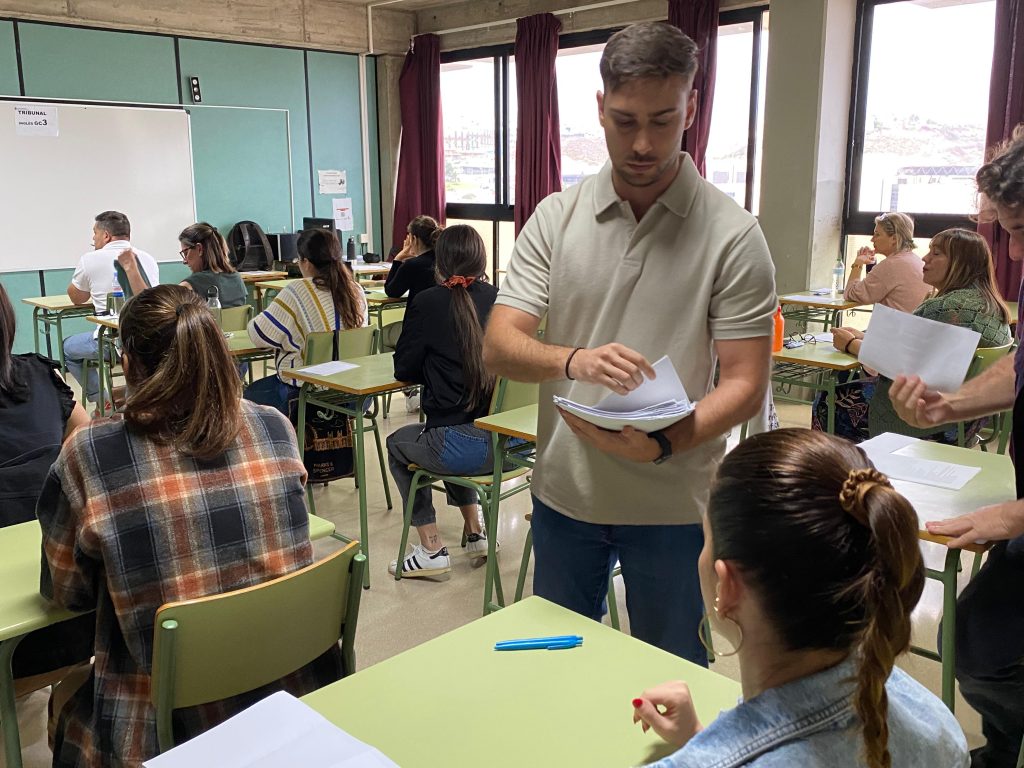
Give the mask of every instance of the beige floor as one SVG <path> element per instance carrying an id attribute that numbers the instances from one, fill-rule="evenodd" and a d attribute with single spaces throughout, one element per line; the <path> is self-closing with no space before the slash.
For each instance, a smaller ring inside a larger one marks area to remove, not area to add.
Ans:
<path id="1" fill-rule="evenodd" d="M 363 593 L 357 643 L 357 661 L 360 667 L 372 665 L 481 616 L 483 591 L 483 570 L 472 566 L 459 549 L 461 518 L 457 510 L 445 507 L 442 496 L 435 496 L 439 526 L 454 556 L 452 573 L 442 581 L 413 579 L 396 582 L 387 572 L 387 564 L 396 557 L 402 526 L 401 506 L 395 491 L 395 509 L 387 510 L 377 461 L 368 461 L 368 474 L 371 589 Z M 529 493 L 522 493 L 503 503 L 498 537 L 501 545 L 500 570 L 508 599 L 513 593 L 527 527 L 523 517 L 530 507 Z M 51 764 L 45 737 L 46 694 L 41 691 L 18 703 L 26 768 L 42 768 Z M 358 501 L 352 481 L 343 481 L 316 490 L 317 512 L 335 522 L 339 531 L 354 536 L 358 534 Z M 915 616 L 915 642 L 933 647 L 941 605 L 941 594 L 935 582 L 930 581 Z M 937 694 L 940 685 L 939 664 L 918 657 L 906 656 L 899 664 Z M 973 747 L 981 742 L 979 719 L 958 696 L 957 715 Z M 779 404 L 781 426 L 808 426 L 810 416 L 806 406 Z M 416 420 L 415 415 L 405 414 L 404 398 L 398 396 L 390 420 L 383 422 L 385 433 Z M 718 672 L 738 680 L 738 670 L 733 659 L 718 659 L 713 668 Z M 619 612 L 628 631 L 624 592 L 620 581 L 617 592 Z M 927 559 L 940 558 L 942 553 L 936 548 L 926 553 Z M 369 456 L 373 456 L 372 437 L 367 444 Z M 446 675 L 459 675 L 458 670 L 445 670 Z M 319 546 L 324 551 L 331 543 Z M 5 764 L 0 753 L 0 768 Z"/>

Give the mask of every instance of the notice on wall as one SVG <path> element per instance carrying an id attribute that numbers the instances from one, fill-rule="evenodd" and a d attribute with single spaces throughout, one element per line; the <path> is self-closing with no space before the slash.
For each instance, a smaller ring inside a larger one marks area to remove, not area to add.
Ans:
<path id="1" fill-rule="evenodd" d="M 58 107 L 54 105 L 41 105 L 27 104 L 27 105 L 14 105 L 16 135 L 33 136 L 44 136 L 55 137 L 59 136 L 58 117 Z"/>
<path id="2" fill-rule="evenodd" d="M 346 231 L 351 232 L 354 228 L 354 224 L 352 204 L 351 198 L 334 198 L 332 202 L 333 217 L 335 224 L 335 228 L 340 231 Z"/>
<path id="3" fill-rule="evenodd" d="M 319 194 L 343 194 L 347 193 L 347 180 L 346 171 L 342 170 L 318 170 Z"/>

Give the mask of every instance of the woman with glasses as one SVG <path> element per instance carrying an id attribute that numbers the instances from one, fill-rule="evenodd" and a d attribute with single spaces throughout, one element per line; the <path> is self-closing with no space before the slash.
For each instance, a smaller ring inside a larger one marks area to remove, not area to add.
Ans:
<path id="1" fill-rule="evenodd" d="M 304 490 L 305 472 L 290 423 L 274 409 L 241 400 L 239 380 L 224 336 L 201 297 L 182 286 L 162 285 L 141 292 L 127 303 L 120 317 L 121 357 L 129 390 L 122 420 L 100 420 L 78 430 L 65 444 L 43 486 L 37 511 L 43 537 L 42 594 L 66 609 L 95 612 L 95 663 L 87 679 L 59 713 L 53 749 L 53 766 L 136 766 L 157 754 L 157 732 L 151 695 L 154 619 L 160 605 L 253 586 L 313 563 Z M 175 740 L 181 743 L 279 689 L 300 696 L 341 677 L 341 653 L 337 645 L 306 666 L 267 686 L 237 697 L 174 711 Z"/>
<path id="2" fill-rule="evenodd" d="M 229 261 L 225 241 L 216 228 L 204 221 L 185 228 L 179 235 L 180 255 L 192 273 L 179 284 L 190 288 L 205 300 L 217 295 L 222 308 L 230 308 L 244 305 L 248 299 L 247 290 L 241 277 Z"/>
<path id="3" fill-rule="evenodd" d="M 850 271 L 844 293 L 845 299 L 863 304 L 879 304 L 910 313 L 924 300 L 930 290 L 922 278 L 923 262 L 914 252 L 914 220 L 903 212 L 884 213 L 876 218 L 872 239 L 872 247 L 861 247 Z M 882 261 L 877 260 L 879 256 L 885 257 Z M 870 270 L 862 276 L 864 269 Z"/>
<path id="4" fill-rule="evenodd" d="M 712 628 L 721 638 L 715 652 L 738 657 L 742 702 L 702 727 L 685 681 L 667 683 L 644 691 L 633 702 L 633 721 L 646 731 L 650 728 L 679 751 L 657 763 L 655 768 L 767 768 L 823 766 L 838 768 L 967 768 L 969 761 L 965 736 L 953 715 L 936 696 L 893 664 L 910 646 L 912 612 L 922 593 L 925 575 L 918 539 L 918 519 L 911 505 L 869 461 L 860 449 L 846 441 L 801 429 L 786 429 L 750 437 L 724 458 L 713 484 L 704 525 L 704 547 L 698 562 L 700 584 Z"/>

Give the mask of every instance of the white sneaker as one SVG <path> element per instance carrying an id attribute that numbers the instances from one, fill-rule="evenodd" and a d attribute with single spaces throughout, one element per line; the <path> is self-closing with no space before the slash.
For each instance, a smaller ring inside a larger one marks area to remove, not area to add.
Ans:
<path id="1" fill-rule="evenodd" d="M 408 395 L 406 401 L 406 411 L 409 413 L 414 413 L 420 410 L 420 396 L 418 393 Z"/>
<path id="2" fill-rule="evenodd" d="M 470 533 L 467 536 L 466 546 L 467 554 L 470 559 L 475 559 L 486 558 L 488 554 L 488 542 L 485 533 Z M 496 554 L 500 549 L 500 542 L 495 541 L 495 550 Z"/>
<path id="3" fill-rule="evenodd" d="M 402 578 L 432 577 L 446 573 L 451 570 L 451 563 L 447 548 L 443 546 L 440 550 L 431 553 L 417 543 L 411 553 L 404 558 L 402 568 Z M 390 562 L 389 571 L 393 576 L 396 572 L 398 560 Z"/>

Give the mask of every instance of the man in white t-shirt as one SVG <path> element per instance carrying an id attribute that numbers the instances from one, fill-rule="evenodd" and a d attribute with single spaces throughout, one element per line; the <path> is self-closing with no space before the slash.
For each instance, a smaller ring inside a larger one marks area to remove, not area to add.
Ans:
<path id="1" fill-rule="evenodd" d="M 773 264 L 756 219 L 700 176 L 689 155 L 679 151 L 684 132 L 694 121 L 699 96 L 692 86 L 697 66 L 695 43 L 669 24 L 653 23 L 630 26 L 610 38 L 600 62 L 604 88 L 596 97 L 611 161 L 596 175 L 542 201 L 517 238 L 508 271 L 486 329 L 484 354 L 489 370 L 516 380 L 541 382 L 532 526 L 535 555 L 534 593 L 600 621 L 611 567 L 619 561 L 625 583 L 632 635 L 697 663 L 708 663 L 697 634 L 704 608 L 697 575 L 697 558 L 704 542 L 701 523 L 714 470 L 723 456 L 727 431 L 759 412 L 768 386 L 772 317 L 776 307 Z M 650 435 L 628 427 L 620 432 L 604 431 L 552 406 L 552 394 L 594 405 L 610 391 L 625 395 L 653 373 L 651 362 L 667 354 L 697 408 L 689 417 Z M 535 335 L 543 316 L 548 316 L 543 342 Z M 713 388 L 716 362 L 721 372 Z"/>
<path id="2" fill-rule="evenodd" d="M 130 222 L 124 214 L 116 211 L 106 211 L 96 216 L 93 231 L 94 250 L 81 257 L 67 289 L 68 296 L 77 305 L 92 303 L 97 316 L 106 312 L 107 295 L 111 291 L 116 278 L 114 261 L 130 262 L 133 256 L 151 286 L 159 284 L 159 271 L 156 261 L 151 255 L 132 246 L 130 242 Z M 87 376 L 83 376 L 86 360 L 98 360 L 98 330 L 72 335 L 64 340 L 64 354 L 68 370 L 82 386 L 84 399 L 88 402 L 95 402 L 98 392 L 98 377 L 95 369 L 90 369 Z"/>

